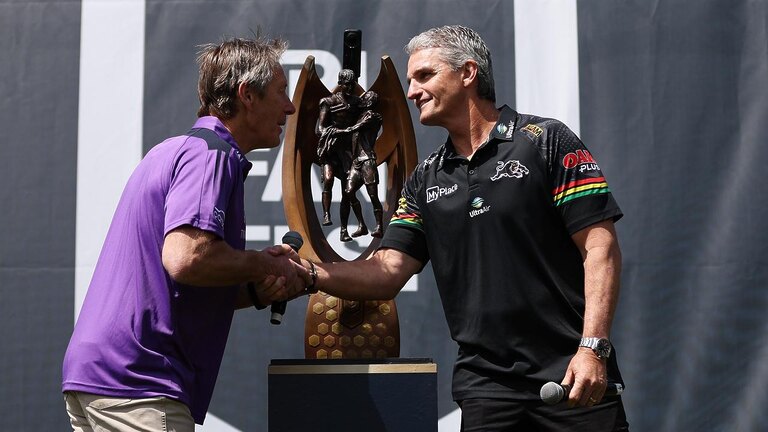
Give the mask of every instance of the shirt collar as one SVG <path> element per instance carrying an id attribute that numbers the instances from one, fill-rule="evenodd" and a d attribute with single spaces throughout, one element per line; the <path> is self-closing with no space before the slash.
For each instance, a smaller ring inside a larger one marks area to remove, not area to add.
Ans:
<path id="1" fill-rule="evenodd" d="M 517 126 L 517 121 L 518 113 L 507 105 L 504 105 L 499 109 L 500 113 L 499 118 L 490 135 L 491 141 L 493 138 L 508 141 L 513 141 L 514 132 Z"/>
<path id="2" fill-rule="evenodd" d="M 240 165 L 246 177 L 252 166 L 252 164 L 241 151 L 234 138 L 229 131 L 224 125 L 221 120 L 214 116 L 204 116 L 199 118 L 198 118 L 193 127 L 194 128 L 203 128 L 211 130 L 217 134 L 220 138 L 230 144 L 238 157 Z"/>
<path id="3" fill-rule="evenodd" d="M 484 147 L 497 139 L 507 141 L 513 141 L 514 132 L 517 126 L 517 121 L 518 113 L 507 105 L 503 105 L 499 110 L 500 111 L 499 118 L 491 131 L 488 141 L 480 148 Z M 441 169 L 445 159 L 452 159 L 464 157 L 457 154 L 449 136 L 438 156 L 438 163 L 437 168 Z"/>

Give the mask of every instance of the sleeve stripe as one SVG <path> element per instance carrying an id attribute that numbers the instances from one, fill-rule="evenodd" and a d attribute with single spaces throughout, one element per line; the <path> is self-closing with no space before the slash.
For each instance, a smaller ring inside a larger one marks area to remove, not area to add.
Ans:
<path id="1" fill-rule="evenodd" d="M 557 202 L 571 195 L 579 193 L 584 191 L 598 189 L 607 189 L 608 186 L 606 182 L 599 182 L 601 183 L 588 184 L 576 187 L 571 188 L 561 193 L 554 196 L 553 200 Z"/>
<path id="2" fill-rule="evenodd" d="M 601 176 L 601 177 L 583 179 L 570 182 L 557 188 L 552 191 L 552 194 L 556 196 L 565 190 L 578 186 L 594 183 L 605 183 L 605 178 Z"/>
<path id="3" fill-rule="evenodd" d="M 401 215 L 399 216 L 394 216 L 390 221 L 390 225 L 399 225 L 411 227 L 415 228 L 421 231 L 423 231 L 421 219 L 414 215 Z"/>
<path id="4" fill-rule="evenodd" d="M 578 191 L 574 189 L 562 194 L 562 198 L 558 200 L 556 197 L 555 201 L 555 206 L 557 207 L 566 203 L 574 199 L 590 195 L 606 194 L 611 193 L 606 183 L 602 183 L 602 185 L 598 185 L 597 187 L 593 187 L 582 189 Z"/>
<path id="5" fill-rule="evenodd" d="M 571 188 L 554 196 L 553 199 L 557 201 L 567 196 L 587 190 L 603 188 L 607 188 L 607 182 L 601 182 L 599 183 L 587 184 L 580 186 Z"/>

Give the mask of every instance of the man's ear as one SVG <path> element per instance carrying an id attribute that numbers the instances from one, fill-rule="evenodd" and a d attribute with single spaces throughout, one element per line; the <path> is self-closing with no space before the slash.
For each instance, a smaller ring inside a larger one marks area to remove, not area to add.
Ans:
<path id="1" fill-rule="evenodd" d="M 250 87 L 247 83 L 241 83 L 238 85 L 237 94 L 238 98 L 243 105 L 247 108 L 252 108 L 255 101 L 256 95 L 254 91 Z"/>
<path id="2" fill-rule="evenodd" d="M 462 71 L 462 80 L 464 87 L 469 87 L 472 83 L 477 81 L 478 69 L 479 69 L 477 63 L 473 60 L 470 59 L 463 64 Z"/>

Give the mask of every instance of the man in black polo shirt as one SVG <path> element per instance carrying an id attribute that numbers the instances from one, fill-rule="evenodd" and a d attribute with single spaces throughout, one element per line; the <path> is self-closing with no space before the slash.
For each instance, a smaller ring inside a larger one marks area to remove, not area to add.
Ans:
<path id="1" fill-rule="evenodd" d="M 342 298 L 375 299 L 394 297 L 409 278 L 431 260 L 451 335 L 460 347 L 454 371 L 453 396 L 462 409 L 462 431 L 515 430 L 612 431 L 629 430 L 620 397 L 603 397 L 608 382 L 622 382 L 608 338 L 618 296 L 621 258 L 613 224 L 622 215 L 596 162 L 579 139 L 560 121 L 515 112 L 507 106 L 496 109 L 490 54 L 477 32 L 461 26 L 448 26 L 425 31 L 408 42 L 408 96 L 419 108 L 421 124 L 446 128 L 449 139 L 418 166 L 404 187 L 400 203 L 378 251 L 367 261 L 319 264 L 316 288 Z M 550 380 L 572 387 L 566 406 L 546 406 L 539 400 L 539 388 Z"/>

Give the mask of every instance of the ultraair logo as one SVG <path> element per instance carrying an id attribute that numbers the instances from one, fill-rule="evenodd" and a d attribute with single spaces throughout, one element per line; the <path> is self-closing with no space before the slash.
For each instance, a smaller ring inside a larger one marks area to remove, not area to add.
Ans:
<path id="1" fill-rule="evenodd" d="M 469 211 L 469 216 L 472 218 L 490 211 L 490 205 L 484 207 L 484 201 L 481 197 L 477 197 L 472 200 L 470 204 L 473 209 Z"/>
<path id="2" fill-rule="evenodd" d="M 510 139 L 512 136 L 514 132 L 514 121 L 510 120 L 508 124 L 509 125 L 506 125 L 502 123 L 498 124 L 496 128 L 499 134 L 504 135 L 506 139 Z"/>
<path id="3" fill-rule="evenodd" d="M 434 186 L 427 189 L 427 203 L 435 201 L 439 198 L 443 196 L 451 195 L 458 190 L 458 184 L 454 184 L 453 186 L 448 187 L 444 187 Z"/>
<path id="4" fill-rule="evenodd" d="M 510 139 L 512 136 L 514 132 L 514 122 L 511 120 L 510 119 L 505 136 L 506 139 Z"/>

